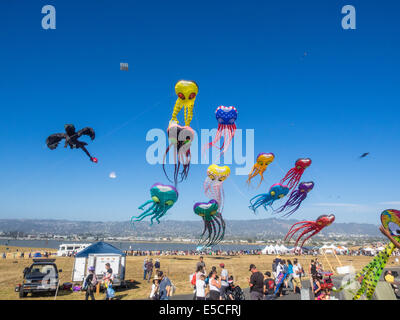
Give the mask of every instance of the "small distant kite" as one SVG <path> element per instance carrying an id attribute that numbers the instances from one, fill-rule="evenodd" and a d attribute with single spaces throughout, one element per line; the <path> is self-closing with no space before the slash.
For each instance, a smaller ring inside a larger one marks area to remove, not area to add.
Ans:
<path id="1" fill-rule="evenodd" d="M 95 132 L 91 127 L 86 127 L 76 132 L 75 125 L 71 124 L 64 125 L 65 133 L 58 133 L 50 135 L 46 140 L 46 143 L 49 149 L 53 150 L 56 149 L 61 140 L 65 139 L 65 143 L 64 148 L 67 148 L 68 145 L 72 149 L 76 149 L 80 148 L 87 154 L 92 162 L 97 163 L 99 159 L 92 157 L 86 148 L 87 143 L 77 140 L 83 135 L 88 135 L 93 141 L 95 138 Z"/>
<path id="2" fill-rule="evenodd" d="M 129 69 L 128 63 L 120 63 L 120 70 L 123 71 L 128 71 Z"/>
<path id="3" fill-rule="evenodd" d="M 364 158 L 369 155 L 369 152 L 365 152 L 367 153 L 363 153 L 359 158 Z"/>
<path id="4" fill-rule="evenodd" d="M 109 175 L 109 178 L 114 179 L 117 177 L 115 172 L 111 172 Z"/>

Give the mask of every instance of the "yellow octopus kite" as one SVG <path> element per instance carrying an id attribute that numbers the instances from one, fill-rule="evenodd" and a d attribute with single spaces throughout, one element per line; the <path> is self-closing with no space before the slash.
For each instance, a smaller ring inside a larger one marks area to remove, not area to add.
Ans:
<path id="1" fill-rule="evenodd" d="M 173 110 L 172 117 L 169 123 L 173 122 L 178 123 L 177 116 L 181 110 L 184 105 L 184 116 L 185 126 L 190 126 L 191 121 L 193 117 L 193 112 L 194 104 L 198 91 L 198 85 L 193 81 L 181 80 L 176 83 L 175 87 L 175 91 L 178 97 Z"/>

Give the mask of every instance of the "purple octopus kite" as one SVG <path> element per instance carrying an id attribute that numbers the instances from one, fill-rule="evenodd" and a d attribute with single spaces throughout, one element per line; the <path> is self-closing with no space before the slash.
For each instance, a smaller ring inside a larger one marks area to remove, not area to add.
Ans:
<path id="1" fill-rule="evenodd" d="M 291 209 L 283 215 L 285 216 L 289 216 L 295 212 L 299 208 L 301 204 L 307 197 L 308 193 L 312 190 L 314 186 L 314 182 L 310 181 L 311 182 L 301 182 L 296 190 L 292 192 L 288 199 L 286 203 L 276 210 L 275 213 L 279 213 L 284 211 L 287 209 Z"/>

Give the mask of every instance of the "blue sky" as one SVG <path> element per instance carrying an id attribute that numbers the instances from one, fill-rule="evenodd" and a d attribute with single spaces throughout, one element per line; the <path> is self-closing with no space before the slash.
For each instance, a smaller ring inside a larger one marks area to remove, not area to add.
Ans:
<path id="1" fill-rule="evenodd" d="M 255 156 L 261 152 L 273 152 L 277 158 L 265 174 L 266 181 L 258 190 L 246 188 L 246 177 L 231 175 L 225 184 L 226 201 L 224 215 L 226 219 L 249 219 L 272 217 L 271 212 L 261 212 L 255 217 L 248 208 L 249 199 L 279 181 L 298 157 L 310 157 L 314 161 L 302 179 L 315 182 L 315 187 L 302 207 L 292 218 L 314 219 L 321 214 L 335 213 L 337 222 L 363 222 L 379 224 L 379 213 L 385 208 L 400 208 L 399 180 L 400 133 L 399 124 L 399 4 L 394 1 L 198 1 L 55 1 L 16 1 L 0 2 L 0 65 L 1 147 L 0 218 L 43 218 L 85 220 L 127 220 L 138 212 L 137 207 L 149 199 L 149 188 L 154 182 L 168 183 L 160 166 L 146 163 L 145 154 L 151 143 L 144 140 L 149 129 L 167 127 L 175 101 L 174 84 L 179 79 L 193 79 L 200 85 L 192 127 L 196 130 L 215 127 L 214 109 L 219 105 L 234 105 L 239 109 L 238 128 L 255 130 Z M 61 149 L 50 151 L 43 143 L 49 134 L 62 131 L 64 123 L 74 123 L 77 127 L 92 126 L 98 137 L 87 147 L 100 161 L 93 165 L 81 151 Z M 180 198 L 166 219 L 197 220 L 192 210 L 193 203 L 206 200 L 202 187 L 208 165 L 193 165 L 188 180 L 180 185 Z M 343 30 L 341 8 L 347 4 L 356 6 L 357 30 Z M 54 5 L 57 11 L 56 30 L 43 30 L 41 8 L 47 4 Z M 119 62 L 129 62 L 130 71 L 124 72 L 119 70 Z M 363 152 L 371 152 L 367 158 L 357 159 Z M 107 177 L 112 170 L 116 172 L 117 179 Z"/>

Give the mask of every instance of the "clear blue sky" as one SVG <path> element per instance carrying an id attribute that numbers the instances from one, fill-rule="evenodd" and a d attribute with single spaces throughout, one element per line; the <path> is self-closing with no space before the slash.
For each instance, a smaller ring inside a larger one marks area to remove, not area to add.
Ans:
<path id="1" fill-rule="evenodd" d="M 400 208 L 399 180 L 400 134 L 399 126 L 400 48 L 399 3 L 395 1 L 207 1 L 88 1 L 27 1 L 17 0 L 0 2 L 0 71 L 1 141 L 0 218 L 43 218 L 89 220 L 127 220 L 137 213 L 137 207 L 149 198 L 149 187 L 156 182 L 167 183 L 161 167 L 149 165 L 144 158 L 149 143 L 144 140 L 150 128 L 166 128 L 175 102 L 174 85 L 178 79 L 193 79 L 200 85 L 192 125 L 194 129 L 215 127 L 214 109 L 219 105 L 234 105 L 239 109 L 238 128 L 255 130 L 256 155 L 260 152 L 274 152 L 277 158 L 265 174 L 266 181 L 259 190 L 247 189 L 244 176 L 231 176 L 225 183 L 226 203 L 224 213 L 225 219 L 248 219 L 271 217 L 271 212 L 261 212 L 255 217 L 248 208 L 248 200 L 258 193 L 266 192 L 272 184 L 279 181 L 297 158 L 307 156 L 314 161 L 302 179 L 315 181 L 315 188 L 294 218 L 315 219 L 319 214 L 335 213 L 338 222 L 365 222 L 378 224 L 380 211 L 387 208 Z M 48 134 L 62 131 L 64 123 L 74 123 L 77 127 L 92 126 L 98 136 L 88 148 L 100 161 L 93 165 L 81 151 L 59 148 L 51 152 L 44 144 Z M 180 185 L 180 198 L 166 219 L 197 219 L 192 210 L 193 203 L 206 200 L 202 190 L 207 165 L 193 165 L 187 182 Z M 341 29 L 341 7 L 347 4 L 355 5 L 357 15 L 357 30 Z M 55 5 L 57 12 L 56 30 L 43 30 L 41 7 L 47 4 Z M 130 71 L 124 72 L 119 70 L 119 62 L 129 62 Z M 366 159 L 357 159 L 364 152 L 372 153 Z M 117 179 L 107 177 L 112 170 L 116 172 Z"/>

